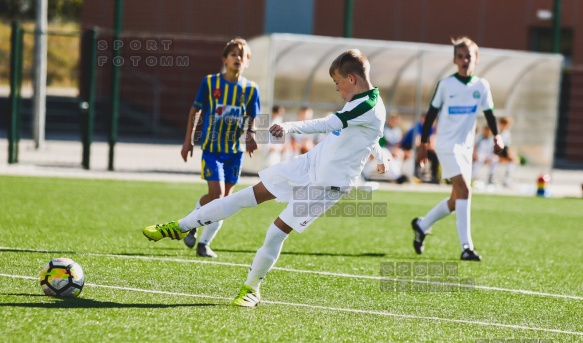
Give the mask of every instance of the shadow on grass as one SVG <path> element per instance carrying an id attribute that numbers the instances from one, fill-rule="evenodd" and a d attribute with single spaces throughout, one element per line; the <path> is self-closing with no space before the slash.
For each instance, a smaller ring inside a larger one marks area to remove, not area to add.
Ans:
<path id="1" fill-rule="evenodd" d="M 224 304 L 192 303 L 182 304 L 130 304 L 107 301 L 101 301 L 83 298 L 64 298 L 48 297 L 44 295 L 19 293 L 0 293 L 1 295 L 8 296 L 37 297 L 41 297 L 53 300 L 53 302 L 33 303 L 19 302 L 21 303 L 0 303 L 0 307 L 13 307 L 36 308 L 45 308 L 49 309 L 53 308 L 57 309 L 68 308 L 164 308 L 187 307 L 220 306 L 228 306 Z"/>
<path id="2" fill-rule="evenodd" d="M 42 250 L 24 249 L 20 249 L 14 248 L 16 249 L 8 248 L 0 248 L 0 252 L 13 252 L 20 253 L 24 252 L 35 253 L 42 253 L 63 254 L 77 254 L 77 252 L 73 251 L 56 251 Z"/>
<path id="3" fill-rule="evenodd" d="M 312 256 L 327 256 L 350 257 L 384 257 L 387 255 L 383 253 L 365 253 L 355 254 L 333 253 L 329 253 L 321 252 L 323 253 L 315 252 L 297 252 L 290 251 L 286 252 L 281 252 L 281 255 L 289 255 Z M 254 254 L 258 251 L 254 250 L 243 250 L 221 249 L 212 249 L 216 252 L 242 253 L 250 253 Z"/>
<path id="4" fill-rule="evenodd" d="M 365 253 L 355 254 L 315 252 L 297 252 L 290 251 L 286 252 L 281 252 L 282 255 L 316 256 L 361 257 L 384 257 L 387 255 L 383 253 Z M 166 254 L 162 251 L 184 251 L 184 247 L 174 248 L 163 247 L 165 248 L 155 249 L 160 253 L 153 254 L 152 252 L 144 253 L 131 253 L 127 252 L 111 253 L 89 253 L 92 255 L 101 255 L 138 256 L 149 257 L 147 256 L 166 257 L 180 258 L 185 256 L 178 256 L 174 254 Z M 35 250 L 21 249 L 4 249 L 0 248 L 0 252 L 16 252 L 20 253 L 24 252 L 37 253 L 68 254 L 72 255 L 76 254 L 81 255 L 86 254 L 86 252 L 62 251 Z M 236 253 L 255 254 L 258 250 L 250 250 L 220 249 L 212 249 L 217 252 Z"/>

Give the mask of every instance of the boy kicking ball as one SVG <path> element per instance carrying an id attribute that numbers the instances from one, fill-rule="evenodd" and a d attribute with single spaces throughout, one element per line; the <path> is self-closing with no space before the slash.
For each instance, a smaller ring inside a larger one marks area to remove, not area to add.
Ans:
<path id="1" fill-rule="evenodd" d="M 257 184 L 220 199 L 215 200 L 194 210 L 183 219 L 164 224 L 150 226 L 143 229 L 143 234 L 151 240 L 157 241 L 167 236 L 169 232 L 177 236 L 184 235 L 194 228 L 214 223 L 231 216 L 244 208 L 254 207 L 266 201 L 276 199 L 289 204 L 269 227 L 262 247 L 257 251 L 245 282 L 232 304 L 237 306 L 254 307 L 260 302 L 260 284 L 279 257 L 284 241 L 292 230 L 301 233 L 356 184 L 371 153 L 376 157 L 378 173 L 385 173 L 387 165 L 378 142 L 383 133 L 386 111 L 378 90 L 370 83 L 370 65 L 366 56 L 355 48 L 341 54 L 331 64 L 329 71 L 337 90 L 346 103 L 342 110 L 320 119 L 274 124 L 268 131 L 278 139 L 289 133 L 309 134 L 328 133 L 325 139 L 308 152 L 277 164 L 258 173 L 261 181 Z M 322 206 L 320 211 L 297 211 L 301 208 L 309 209 L 312 204 Z M 312 194 L 307 199 L 299 194 Z M 310 193 L 310 188 L 321 191 Z"/>

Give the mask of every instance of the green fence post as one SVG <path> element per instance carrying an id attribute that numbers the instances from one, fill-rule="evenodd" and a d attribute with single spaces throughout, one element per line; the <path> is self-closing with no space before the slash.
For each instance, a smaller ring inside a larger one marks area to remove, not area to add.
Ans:
<path id="1" fill-rule="evenodd" d="M 18 149 L 20 122 L 20 96 L 22 80 L 22 56 L 23 46 L 22 42 L 23 38 L 23 30 L 18 22 L 12 22 L 11 43 L 10 72 L 10 92 L 9 101 L 10 113 L 8 127 L 8 139 L 9 141 L 8 164 L 18 163 Z"/>
<path id="2" fill-rule="evenodd" d="M 114 37 L 113 35 L 114 42 L 112 45 L 112 65 L 111 88 L 111 112 L 109 134 L 109 149 L 108 170 L 113 171 L 114 169 L 114 147 L 117 140 L 119 113 L 119 97 L 120 67 L 118 59 L 120 59 L 121 52 L 115 45 L 115 40 L 120 39 L 121 34 L 122 22 L 123 0 L 116 0 L 115 4 L 114 19 Z"/>
<path id="3" fill-rule="evenodd" d="M 553 7 L 553 16 L 552 25 L 553 29 L 552 52 L 555 53 L 561 53 L 560 48 L 561 21 L 562 4 L 561 0 L 554 0 Z"/>
<path id="4" fill-rule="evenodd" d="M 95 29 L 89 29 L 83 33 L 82 37 L 81 76 L 82 74 L 80 91 L 82 114 L 82 143 L 83 147 L 82 158 L 82 165 L 84 169 L 90 169 L 90 150 L 93 138 L 95 111 L 95 79 L 97 34 Z"/>
<path id="5" fill-rule="evenodd" d="M 353 0 L 345 0 L 345 10 L 344 31 L 344 37 L 347 38 L 352 38 L 353 22 Z"/>

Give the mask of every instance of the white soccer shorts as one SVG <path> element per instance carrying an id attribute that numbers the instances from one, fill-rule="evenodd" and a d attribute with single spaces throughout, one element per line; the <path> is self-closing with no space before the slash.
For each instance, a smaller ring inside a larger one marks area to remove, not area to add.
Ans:
<path id="1" fill-rule="evenodd" d="M 463 175 L 464 179 L 468 182 L 471 180 L 472 168 L 472 153 L 461 154 L 463 153 L 441 153 L 437 152 L 438 161 L 439 161 L 441 169 L 441 175 L 442 179 L 449 179 L 455 176 L 459 175 Z"/>
<path id="2" fill-rule="evenodd" d="M 288 203 L 287 207 L 283 210 L 279 217 L 284 222 L 297 232 L 301 233 L 319 217 L 325 213 L 330 207 L 340 200 L 346 192 L 340 188 L 319 186 L 312 185 L 309 176 L 309 161 L 306 155 L 301 155 L 281 162 L 275 165 L 260 171 L 259 176 L 262 182 L 268 191 L 276 197 L 278 201 Z"/>

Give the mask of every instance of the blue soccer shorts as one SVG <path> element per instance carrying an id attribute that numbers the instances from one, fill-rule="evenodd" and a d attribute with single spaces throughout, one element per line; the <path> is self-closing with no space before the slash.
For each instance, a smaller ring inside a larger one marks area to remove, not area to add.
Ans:
<path id="1" fill-rule="evenodd" d="M 211 153 L 203 151 L 202 156 L 201 178 L 207 181 L 222 181 L 235 184 L 238 182 L 241 172 L 241 168 L 244 156 L 243 152 L 233 154 Z"/>

